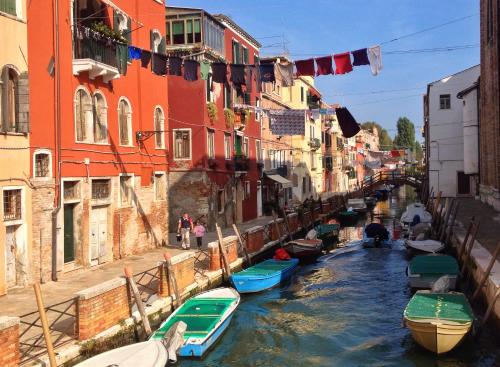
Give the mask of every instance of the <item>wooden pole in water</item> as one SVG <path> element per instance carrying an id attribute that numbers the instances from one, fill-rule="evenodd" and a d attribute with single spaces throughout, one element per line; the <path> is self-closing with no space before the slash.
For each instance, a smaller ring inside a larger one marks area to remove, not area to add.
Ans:
<path id="1" fill-rule="evenodd" d="M 41 293 L 40 284 L 35 282 L 33 285 L 40 318 L 41 323 L 44 337 L 49 358 L 50 366 L 53 367 L 57 367 L 57 364 L 54 351 L 53 344 L 51 338 L 46 314 Z"/>
<path id="2" fill-rule="evenodd" d="M 450 242 L 450 239 L 454 225 L 459 208 L 459 204 L 458 201 L 457 201 L 452 215 L 447 229 L 446 228 L 443 234 L 443 238 L 439 240 L 442 242 L 444 241 L 445 245 Z"/>
<path id="3" fill-rule="evenodd" d="M 434 221 L 437 213 L 437 209 L 440 203 L 442 193 L 443 192 L 439 191 L 436 197 L 433 202 L 432 215 Z"/>
<path id="4" fill-rule="evenodd" d="M 500 289 L 497 289 L 495 295 L 490 303 L 486 312 L 484 316 L 482 321 L 482 325 L 485 325 L 489 317 L 492 312 L 496 302 L 500 296 Z"/>
<path id="5" fill-rule="evenodd" d="M 471 299 L 472 302 L 479 294 L 481 290 L 486 282 L 491 271 L 495 263 L 497 258 L 500 253 L 500 242 L 499 242 L 493 254 L 489 264 L 483 275 L 483 276 L 476 289 Z"/>
<path id="6" fill-rule="evenodd" d="M 172 285 L 173 291 L 174 291 L 175 299 L 172 303 L 172 306 L 175 308 L 179 306 L 181 302 L 181 298 L 179 293 L 176 279 L 171 260 L 171 253 L 167 252 L 163 254 L 165 261 L 164 265 L 166 269 L 168 282 L 169 281 Z"/>
<path id="7" fill-rule="evenodd" d="M 474 223 L 474 228 L 473 226 L 471 237 L 469 242 L 470 244 L 468 247 L 466 243 L 467 248 L 465 250 L 465 256 L 462 267 L 461 272 L 462 275 L 466 274 L 465 273 L 466 267 L 469 261 L 470 256 L 472 251 L 479 226 L 479 223 Z"/>
<path id="8" fill-rule="evenodd" d="M 251 260 L 246 246 L 244 242 L 243 241 L 238 228 L 237 228 L 236 224 L 232 223 L 233 229 L 238 239 L 239 243 L 243 250 L 244 255 L 248 265 L 251 265 Z"/>
<path id="9" fill-rule="evenodd" d="M 289 239 L 292 240 L 293 240 L 293 233 L 291 232 L 289 223 L 287 214 L 284 209 L 283 207 L 282 210 L 282 211 L 285 223 L 288 233 Z"/>
<path id="10" fill-rule="evenodd" d="M 278 236 L 278 240 L 281 247 L 283 246 L 281 237 L 281 232 L 279 224 L 277 221 L 276 213 L 274 212 L 274 208 L 272 211 L 273 218 L 273 222 L 275 226 Z M 311 215 L 313 218 L 313 208 L 311 211 Z"/>
<path id="11" fill-rule="evenodd" d="M 437 239 L 440 240 L 444 235 L 448 226 L 448 224 L 449 218 L 455 206 L 455 202 L 454 199 L 447 198 L 446 201 L 446 208 L 442 223 L 437 234 Z"/>
<path id="12" fill-rule="evenodd" d="M 462 259 L 463 253 L 465 249 L 467 242 L 468 244 L 468 239 L 471 233 L 475 220 L 475 216 L 472 216 L 470 221 L 468 227 L 466 234 L 463 241 L 461 245 L 458 249 L 457 257 L 460 262 Z"/>
<path id="13" fill-rule="evenodd" d="M 223 243 L 223 238 L 222 234 L 221 229 L 217 223 L 216 224 L 216 232 L 218 237 L 219 249 L 223 260 L 223 264 L 227 278 L 231 276 L 231 271 L 229 262 L 226 256 L 226 254 Z"/>
<path id="14" fill-rule="evenodd" d="M 133 278 L 133 274 L 132 269 L 129 265 L 124 268 L 124 273 L 129 285 L 136 302 L 138 310 L 140 314 L 143 324 L 144 330 L 147 336 L 151 335 L 152 331 L 149 322 L 149 320 L 145 311 L 144 305 L 140 296 L 138 288 Z"/>

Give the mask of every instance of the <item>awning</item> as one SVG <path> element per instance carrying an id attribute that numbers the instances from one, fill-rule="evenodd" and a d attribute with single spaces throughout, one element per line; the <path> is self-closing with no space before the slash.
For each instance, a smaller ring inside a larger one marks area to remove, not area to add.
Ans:
<path id="1" fill-rule="evenodd" d="M 276 182 L 281 184 L 283 188 L 288 188 L 292 187 L 292 182 L 283 177 L 279 175 L 266 175 L 269 179 L 273 180 Z"/>

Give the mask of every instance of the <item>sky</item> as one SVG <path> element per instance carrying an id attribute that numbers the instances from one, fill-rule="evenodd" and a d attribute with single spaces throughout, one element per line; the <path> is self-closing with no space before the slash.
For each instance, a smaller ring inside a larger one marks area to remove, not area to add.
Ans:
<path id="1" fill-rule="evenodd" d="M 387 129 L 392 137 L 396 132 L 396 121 L 401 116 L 406 116 L 415 124 L 417 137 L 422 140 L 419 132 L 423 121 L 422 95 L 426 92 L 427 84 L 479 63 L 479 0 L 307 0 L 255 0 L 251 1 L 233 0 L 167 0 L 167 5 L 202 8 L 211 13 L 222 13 L 228 15 L 238 24 L 262 44 L 261 55 L 273 55 L 282 54 L 284 50 L 283 43 L 293 60 L 298 60 L 355 50 L 382 43 L 383 71 L 377 76 L 372 76 L 368 66 L 355 67 L 353 72 L 343 75 L 320 76 L 315 79 L 316 85 L 323 95 L 323 100 L 328 103 L 340 103 L 349 109 L 358 122 L 375 121 Z M 432 49 L 473 44 L 470 48 L 444 52 L 389 54 L 394 51 Z M 401 37 L 465 17 L 465 19 L 408 37 Z"/>

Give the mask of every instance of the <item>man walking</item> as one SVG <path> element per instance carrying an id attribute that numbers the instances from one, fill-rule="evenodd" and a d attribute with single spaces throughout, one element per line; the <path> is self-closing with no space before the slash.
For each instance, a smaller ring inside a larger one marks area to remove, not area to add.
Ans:
<path id="1" fill-rule="evenodd" d="M 182 241 L 182 248 L 185 249 L 189 249 L 190 247 L 190 232 L 193 231 L 193 224 L 192 220 L 187 213 L 184 213 L 182 217 L 179 219 L 178 226 L 178 231 L 181 235 Z"/>

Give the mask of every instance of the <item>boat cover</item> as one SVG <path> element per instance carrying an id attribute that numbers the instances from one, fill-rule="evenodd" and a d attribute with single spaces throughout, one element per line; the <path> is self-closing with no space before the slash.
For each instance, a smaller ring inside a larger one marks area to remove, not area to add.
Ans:
<path id="1" fill-rule="evenodd" d="M 414 203 L 408 206 L 407 206 L 406 210 L 402 215 L 400 221 L 403 222 L 407 223 L 411 223 L 417 214 L 420 218 L 420 222 L 424 223 L 428 223 L 432 222 L 432 214 L 425 210 L 425 206 L 421 203 Z"/>
<path id="2" fill-rule="evenodd" d="M 444 247 L 444 245 L 442 242 L 433 240 L 407 240 L 406 243 L 408 246 L 418 250 L 429 252 L 437 252 L 441 251 Z"/>
<path id="3" fill-rule="evenodd" d="M 446 320 L 461 323 L 465 323 L 472 322 L 474 318 L 473 312 L 464 294 L 460 293 L 433 293 L 418 291 L 411 299 L 404 312 L 404 316 L 409 319 L 415 320 L 422 319 L 433 319 Z"/>
<path id="4" fill-rule="evenodd" d="M 431 274 L 443 274 L 458 275 L 459 270 L 457 261 L 452 256 L 446 255 L 420 255 L 414 257 L 410 262 L 409 267 L 412 274 L 430 275 Z"/>

